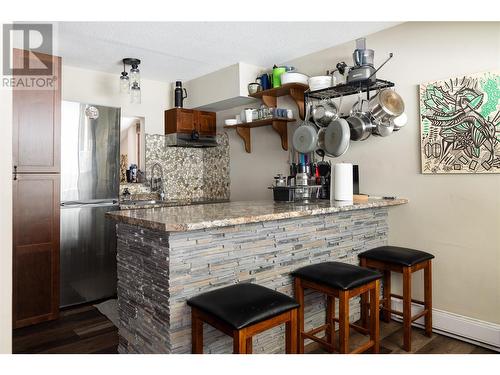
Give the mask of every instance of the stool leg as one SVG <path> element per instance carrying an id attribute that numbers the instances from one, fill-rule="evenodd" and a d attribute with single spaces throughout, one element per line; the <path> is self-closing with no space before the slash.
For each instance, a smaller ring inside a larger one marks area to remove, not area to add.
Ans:
<path id="1" fill-rule="evenodd" d="M 301 278 L 295 278 L 294 282 L 295 288 L 295 298 L 299 306 L 297 316 L 297 329 L 298 351 L 299 355 L 304 353 L 304 340 L 302 334 L 304 331 L 304 291 L 301 282 Z"/>
<path id="2" fill-rule="evenodd" d="M 403 321 L 404 339 L 404 343 L 403 347 L 405 351 L 410 352 L 411 350 L 411 319 L 412 315 L 411 310 L 411 272 L 410 267 L 403 267 Z"/>
<path id="3" fill-rule="evenodd" d="M 252 354 L 253 348 L 253 339 L 252 337 L 248 337 L 246 340 L 246 354 Z"/>
<path id="4" fill-rule="evenodd" d="M 192 332 L 192 354 L 203 354 L 203 322 L 198 316 L 196 309 L 192 308 L 191 330 Z"/>
<path id="5" fill-rule="evenodd" d="M 244 330 L 235 330 L 233 334 L 233 353 L 236 354 L 247 354 L 247 338 L 244 332 Z"/>
<path id="6" fill-rule="evenodd" d="M 361 326 L 366 329 L 368 329 L 368 319 L 369 321 L 368 313 L 369 309 L 368 300 L 368 294 L 366 293 L 362 293 L 360 297 L 361 301 L 361 312 L 360 310 L 361 316 L 360 318 L 361 322 Z M 366 260 L 365 258 L 361 258 L 360 262 L 360 266 L 362 267 L 366 267 Z"/>
<path id="7" fill-rule="evenodd" d="M 432 337 L 432 269 L 431 260 L 427 261 L 427 265 L 424 269 L 424 307 L 427 311 L 427 314 L 425 316 L 425 332 L 428 337 Z"/>
<path id="8" fill-rule="evenodd" d="M 298 309 L 294 309 L 290 311 L 290 320 L 286 324 L 286 354 L 297 354 L 297 313 Z"/>
<path id="9" fill-rule="evenodd" d="M 392 315 L 390 311 L 392 309 L 391 296 L 391 271 L 387 270 L 384 273 L 383 291 L 384 299 L 384 306 L 385 310 L 383 312 L 382 317 L 383 315 L 383 320 L 387 323 L 391 321 Z"/>
<path id="10" fill-rule="evenodd" d="M 349 352 L 349 299 L 348 292 L 344 291 L 340 291 L 339 296 L 339 347 L 339 351 L 341 354 L 345 354 Z"/>
<path id="11" fill-rule="evenodd" d="M 335 298 L 331 296 L 327 295 L 327 307 L 325 323 L 329 325 L 326 332 L 325 340 L 331 344 L 331 348 L 330 352 L 334 353 L 335 349 L 335 322 L 333 319 L 335 316 Z"/>
<path id="12" fill-rule="evenodd" d="M 370 324 L 370 339 L 374 341 L 373 353 L 379 354 L 380 337 L 379 322 L 379 303 L 380 281 L 376 280 L 372 289 L 370 289 Z"/>

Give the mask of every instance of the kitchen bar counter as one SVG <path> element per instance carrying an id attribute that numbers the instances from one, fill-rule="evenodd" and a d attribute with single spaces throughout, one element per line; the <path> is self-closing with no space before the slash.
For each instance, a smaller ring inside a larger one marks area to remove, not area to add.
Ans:
<path id="1" fill-rule="evenodd" d="M 109 216 L 117 221 L 117 253 L 119 336 L 119 353 L 189 353 L 191 349 L 191 328 L 190 309 L 185 300 L 201 293 L 237 283 L 248 282 L 255 283 L 293 296 L 293 281 L 289 273 L 302 266 L 328 261 L 338 261 L 359 265 L 357 254 L 363 251 L 387 244 L 389 207 L 406 203 L 405 199 L 393 200 L 371 200 L 364 203 L 343 205 L 326 201 L 307 205 L 267 202 L 234 202 L 176 207 L 167 207 L 114 212 Z M 279 326 L 256 336 L 253 341 L 254 353 L 284 353 L 284 327 Z M 306 292 L 305 325 L 307 329 L 325 324 L 325 303 L 323 295 Z M 231 353 L 233 339 L 205 324 L 204 329 L 204 352 L 209 353 Z M 350 305 L 350 318 L 353 322 L 359 318 L 359 301 L 353 298 Z"/>
<path id="2" fill-rule="evenodd" d="M 152 197 L 149 199 L 142 199 L 138 200 L 130 199 L 129 200 L 125 199 L 121 200 L 119 204 L 121 210 L 130 210 L 139 209 L 156 208 L 169 207 L 184 206 L 205 204 L 218 203 L 224 203 L 230 201 L 227 199 L 209 199 L 201 198 L 189 199 L 167 200 L 160 200 L 156 194 L 150 194 Z"/>
<path id="3" fill-rule="evenodd" d="M 109 214 L 114 220 L 151 229 L 173 232 L 196 230 L 268 221 L 328 214 L 339 212 L 398 205 L 407 203 L 407 199 L 370 199 L 366 202 L 359 203 L 331 202 L 327 200 L 320 200 L 313 203 L 306 204 L 266 201 L 244 201 L 206 204 L 202 206 L 196 205 L 165 207 L 158 207 L 149 209 L 117 211 Z"/>

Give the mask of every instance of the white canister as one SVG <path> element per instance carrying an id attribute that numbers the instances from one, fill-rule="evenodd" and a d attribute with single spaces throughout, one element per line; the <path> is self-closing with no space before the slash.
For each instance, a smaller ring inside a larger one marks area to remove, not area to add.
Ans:
<path id="1" fill-rule="evenodd" d="M 289 119 L 293 119 L 293 111 L 291 109 L 287 109 L 287 118 Z"/>
<path id="2" fill-rule="evenodd" d="M 353 165 L 350 163 L 338 163 L 334 165 L 334 177 L 332 181 L 331 192 L 331 201 L 333 196 L 334 200 L 339 201 L 353 201 Z"/>
<path id="3" fill-rule="evenodd" d="M 250 123 L 248 122 L 252 122 L 253 116 L 253 109 L 245 109 L 245 122 Z"/>

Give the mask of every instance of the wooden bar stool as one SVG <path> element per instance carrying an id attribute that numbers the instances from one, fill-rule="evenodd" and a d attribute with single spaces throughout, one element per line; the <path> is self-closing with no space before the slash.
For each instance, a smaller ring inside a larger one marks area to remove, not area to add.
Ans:
<path id="1" fill-rule="evenodd" d="M 392 246 L 382 246 L 359 254 L 360 262 L 361 266 L 379 270 L 384 273 L 384 283 L 382 305 L 382 317 L 384 321 L 390 322 L 392 313 L 403 317 L 404 341 L 403 347 L 405 351 L 411 351 L 411 323 L 425 315 L 425 334 L 430 337 L 432 334 L 432 270 L 431 261 L 434 257 L 433 255 L 422 251 L 407 248 Z M 424 270 L 424 301 L 415 300 L 411 298 L 411 274 L 422 269 Z M 403 295 L 391 294 L 391 272 L 403 273 Z M 403 300 L 403 312 L 397 311 L 391 309 L 391 297 L 397 298 Z M 368 307 L 364 298 L 362 296 L 362 325 L 366 327 L 368 320 Z M 411 306 L 412 302 L 425 306 L 423 311 L 413 316 L 411 314 Z"/>
<path id="2" fill-rule="evenodd" d="M 233 354 L 252 354 L 252 337 L 259 333 L 284 323 L 286 324 L 286 354 L 296 354 L 297 343 L 296 339 L 298 303 L 292 298 L 286 295 L 255 284 L 243 283 L 226 287 L 205 293 L 192 298 L 187 301 L 192 310 L 192 353 L 203 354 L 203 323 L 207 323 L 233 338 Z"/>
<path id="3" fill-rule="evenodd" d="M 326 262 L 308 266 L 295 270 L 292 274 L 295 278 L 295 296 L 300 306 L 298 312 L 298 353 L 304 353 L 304 339 L 310 339 L 318 343 L 331 352 L 337 352 L 335 342 L 335 322 L 339 322 L 339 353 L 360 353 L 372 348 L 374 353 L 379 353 L 379 324 L 378 320 L 379 292 L 379 280 L 382 276 L 378 272 L 357 266 L 338 262 Z M 307 288 L 326 294 L 327 300 L 326 323 L 305 333 L 304 329 L 304 290 Z M 371 323 L 369 329 L 349 323 L 349 299 L 362 294 L 369 294 L 371 313 Z M 363 334 L 369 334 L 370 338 L 367 342 L 352 351 L 349 351 L 349 334 L 350 326 Z M 335 298 L 339 298 L 339 318 L 335 318 Z M 324 330 L 326 334 L 324 338 L 320 338 L 315 335 Z"/>

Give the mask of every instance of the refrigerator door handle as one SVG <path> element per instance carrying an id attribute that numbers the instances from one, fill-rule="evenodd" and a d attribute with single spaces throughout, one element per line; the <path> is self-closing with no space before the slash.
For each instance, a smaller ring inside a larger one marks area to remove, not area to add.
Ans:
<path id="1" fill-rule="evenodd" d="M 73 201 L 61 202 L 59 207 L 66 208 L 89 207 L 97 207 L 114 206 L 118 206 L 118 200 L 112 199 L 114 200 L 96 201 Z"/>

